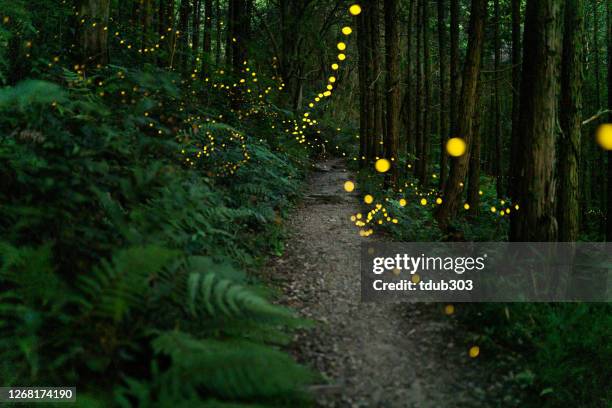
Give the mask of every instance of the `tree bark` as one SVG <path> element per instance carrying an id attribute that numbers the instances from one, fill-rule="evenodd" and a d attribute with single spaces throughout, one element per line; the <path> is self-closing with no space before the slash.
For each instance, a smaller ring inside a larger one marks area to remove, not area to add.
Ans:
<path id="1" fill-rule="evenodd" d="M 439 52 L 440 100 L 440 114 L 439 119 L 440 141 L 440 173 L 439 186 L 440 190 L 444 189 L 446 179 L 448 170 L 448 157 L 445 146 L 449 136 L 449 125 L 451 121 L 448 103 L 448 92 L 447 88 L 448 78 L 448 73 L 447 69 L 448 65 L 447 50 L 446 19 L 445 13 L 446 5 L 446 0 L 438 0 L 437 4 L 438 8 L 438 34 Z"/>
<path id="2" fill-rule="evenodd" d="M 555 147 L 559 85 L 559 70 L 561 50 L 561 3 L 556 0 L 529 0 L 527 4 L 524 41 L 528 46 L 523 49 L 523 73 L 521 87 L 520 116 L 518 132 L 520 136 L 519 153 L 515 159 L 518 163 L 517 196 L 513 200 L 520 205 L 520 211 L 512 211 L 510 241 L 556 241 L 558 234 L 557 222 L 555 216 L 555 184 L 553 176 L 555 153 Z"/>
<path id="3" fill-rule="evenodd" d="M 511 0 L 512 28 L 512 128 L 510 154 L 510 158 L 508 168 L 508 175 L 507 179 L 508 183 L 509 193 L 512 198 L 517 194 L 512 190 L 516 183 L 514 177 L 518 172 L 515 165 L 516 161 L 512 159 L 519 153 L 519 145 L 520 137 L 518 133 L 519 125 L 519 112 L 520 96 L 519 91 L 521 80 L 521 16 L 520 12 L 521 0 Z"/>
<path id="4" fill-rule="evenodd" d="M 106 65 L 109 61 L 108 44 L 108 24 L 110 9 L 110 0 L 81 0 L 79 7 L 79 16 L 86 21 L 80 26 L 79 35 L 79 39 L 81 55 L 81 64 L 88 66 Z"/>
<path id="5" fill-rule="evenodd" d="M 494 31 L 494 92 L 495 126 L 495 141 L 494 146 L 495 152 L 493 164 L 493 170 L 496 180 L 496 187 L 497 197 L 500 198 L 503 196 L 503 186 L 501 166 L 502 158 L 502 143 L 501 110 L 500 81 L 501 44 L 500 33 L 501 17 L 499 0 L 494 0 L 494 12 L 495 16 Z"/>
<path id="6" fill-rule="evenodd" d="M 450 88 L 450 107 L 451 129 L 451 135 L 457 136 L 458 130 L 458 119 L 457 114 L 460 85 L 459 83 L 460 79 L 459 44 L 459 0 L 450 0 L 450 73 L 451 77 Z"/>
<path id="7" fill-rule="evenodd" d="M 607 1 L 606 5 L 607 17 L 607 55 L 608 65 L 607 69 L 608 99 L 608 109 L 612 109 L 612 5 L 610 1 Z M 608 178 L 607 183 L 607 207 L 606 216 L 607 220 L 606 235 L 606 241 L 612 241 L 612 153 L 610 150 L 607 154 L 608 163 L 607 164 L 607 174 Z M 612 124 L 612 111 L 608 115 L 608 122 Z"/>
<path id="8" fill-rule="evenodd" d="M 420 182 L 423 187 L 428 186 L 430 179 L 428 176 L 430 143 L 431 129 L 432 131 L 430 110 L 431 104 L 431 69 L 429 33 L 429 0 L 424 0 L 422 8 L 423 52 L 423 64 L 424 74 L 423 78 L 424 94 L 424 103 L 422 107 L 423 111 L 423 136 L 422 155 L 420 163 Z"/>
<path id="9" fill-rule="evenodd" d="M 383 74 L 381 68 L 382 53 L 381 52 L 380 25 L 380 4 L 379 0 L 371 0 L 369 10 L 370 10 L 371 34 L 372 41 L 371 46 L 372 75 L 373 75 L 371 86 L 373 94 L 372 98 L 374 118 L 373 123 L 373 134 L 374 140 L 373 153 L 376 158 L 382 156 L 382 149 L 381 142 L 383 138 L 383 105 L 382 92 Z"/>
<path id="10" fill-rule="evenodd" d="M 416 105 L 415 109 L 416 117 L 416 149 L 415 147 L 416 160 L 414 168 L 414 175 L 418 178 L 420 178 L 421 161 L 422 161 L 424 141 L 423 112 L 424 101 L 423 84 L 423 65 L 422 61 L 423 39 L 423 31 L 422 27 L 423 21 L 422 17 L 423 9 L 423 0 L 417 0 L 416 35 L 417 35 L 416 56 Z"/>
<path id="11" fill-rule="evenodd" d="M 583 52 L 582 40 L 584 33 L 584 7 L 583 0 L 566 0 L 565 7 L 561 84 L 560 126 L 562 130 L 559 155 L 559 200 L 557 210 L 559 229 L 559 240 L 565 242 L 576 242 L 579 232 L 579 221 L 578 217 L 580 210 L 578 192 L 579 194 L 578 171 L 580 152 L 582 109 Z"/>
<path id="12" fill-rule="evenodd" d="M 477 93 L 478 79 L 480 74 L 484 36 L 487 0 L 472 0 L 468 44 L 468 48 L 464 66 L 461 96 L 458 108 L 458 125 L 459 133 L 469 147 L 472 139 L 473 121 L 477 103 Z M 469 149 L 463 156 L 452 158 L 449 178 L 443 193 L 443 203 L 439 206 L 435 215 L 441 230 L 447 230 L 451 219 L 456 214 L 463 190 L 460 183 L 464 182 L 468 166 L 470 153 Z"/>
<path id="13" fill-rule="evenodd" d="M 386 139 L 384 144 L 385 152 L 385 157 L 392 163 L 391 174 L 391 184 L 396 188 L 399 175 L 399 136 L 400 126 L 399 122 L 400 104 L 400 42 L 398 22 L 398 0 L 384 0 L 385 24 L 386 58 L 387 71 L 385 90 L 387 107 L 387 124 Z"/>

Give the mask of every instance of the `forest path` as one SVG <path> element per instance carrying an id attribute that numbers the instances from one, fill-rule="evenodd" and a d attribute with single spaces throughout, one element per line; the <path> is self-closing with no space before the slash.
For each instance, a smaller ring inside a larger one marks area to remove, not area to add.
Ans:
<path id="1" fill-rule="evenodd" d="M 360 303 L 360 245 L 362 240 L 376 238 L 361 238 L 349 217 L 360 211 L 358 196 L 343 191 L 343 181 L 354 179 L 341 160 L 330 160 L 318 164 L 317 169 L 310 177 L 305 200 L 289 220 L 290 236 L 283 256 L 273 261 L 270 269 L 271 277 L 284 293 L 283 303 L 296 309 L 300 315 L 318 322 L 317 329 L 301 332 L 295 340 L 293 352 L 300 361 L 325 374 L 331 383 L 314 388 L 320 406 L 346 407 L 431 407 L 484 406 L 474 395 L 480 387 L 472 374 L 475 362 L 467 357 L 467 347 L 454 341 L 452 319 L 443 315 L 441 305 Z"/>

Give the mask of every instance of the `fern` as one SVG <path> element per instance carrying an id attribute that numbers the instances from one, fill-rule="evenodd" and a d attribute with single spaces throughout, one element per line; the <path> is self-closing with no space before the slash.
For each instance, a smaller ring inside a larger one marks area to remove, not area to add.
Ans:
<path id="1" fill-rule="evenodd" d="M 93 271 L 91 276 L 81 276 L 79 280 L 79 286 L 84 296 L 82 304 L 87 312 L 99 317 L 119 322 L 126 318 L 131 310 L 145 310 L 150 280 L 156 275 L 173 259 L 177 256 L 179 252 L 156 246 L 148 246 L 146 247 L 135 247 L 121 251 L 113 257 L 111 262 L 104 261 Z"/>
<path id="2" fill-rule="evenodd" d="M 307 369 L 298 365 L 286 354 L 265 346 L 246 341 L 221 341 L 206 339 L 199 340 L 185 333 L 173 331 L 160 334 L 153 342 L 154 351 L 159 354 L 167 355 L 171 358 L 172 364 L 170 371 L 165 374 L 162 381 L 171 381 L 174 392 L 190 394 L 193 389 L 202 390 L 205 394 L 226 399 L 260 400 L 273 399 L 283 400 L 292 399 L 296 390 L 315 380 L 316 376 Z M 305 396 L 298 394 L 298 398 Z"/>

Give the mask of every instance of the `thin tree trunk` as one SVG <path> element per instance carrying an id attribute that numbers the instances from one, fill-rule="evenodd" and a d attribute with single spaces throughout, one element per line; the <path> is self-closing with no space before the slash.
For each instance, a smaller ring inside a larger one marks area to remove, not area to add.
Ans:
<path id="1" fill-rule="evenodd" d="M 403 112 L 402 116 L 404 123 L 404 130 L 406 133 L 406 153 L 408 157 L 407 162 L 407 167 L 415 165 L 412 157 L 415 153 L 415 129 L 414 122 L 415 118 L 414 111 L 414 100 L 413 84 L 414 70 L 413 47 L 413 36 L 414 14 L 414 9 L 416 4 L 416 0 L 410 0 L 409 5 L 409 14 L 408 19 L 406 55 L 407 57 L 407 66 L 406 75 L 404 81 L 406 90 L 402 106 Z"/>
<path id="2" fill-rule="evenodd" d="M 479 215 L 480 195 L 481 152 L 482 147 L 480 130 L 481 124 L 481 117 L 480 113 L 482 106 L 480 102 L 481 85 L 480 80 L 477 86 L 476 101 L 476 108 L 474 111 L 472 130 L 472 138 L 469 161 L 468 178 L 467 203 L 470 205 L 469 209 L 470 215 L 475 216 Z"/>
<path id="3" fill-rule="evenodd" d="M 511 0 L 512 28 L 512 129 L 510 153 L 510 157 L 508 169 L 508 183 L 509 193 L 512 198 L 516 196 L 513 188 L 516 184 L 514 177 L 518 172 L 515 165 L 516 161 L 512 159 L 519 153 L 519 147 L 520 137 L 518 133 L 519 125 L 519 111 L 520 96 L 519 91 L 521 80 L 521 17 L 520 10 L 521 0 Z"/>
<path id="4" fill-rule="evenodd" d="M 423 7 L 423 0 L 417 0 L 417 18 L 416 33 L 417 37 L 416 58 L 416 121 L 416 147 L 415 151 L 416 155 L 416 161 L 414 171 L 415 176 L 418 178 L 420 177 L 421 162 L 423 158 L 424 132 L 423 121 L 423 107 L 424 103 L 423 84 L 423 74 L 422 53 L 423 47 L 422 32 L 423 34 L 422 25 L 423 21 L 422 17 Z"/>
<path id="5" fill-rule="evenodd" d="M 215 0 L 215 6 L 216 14 L 215 12 L 216 22 L 216 41 L 215 62 L 218 67 L 221 63 L 221 59 L 222 27 L 222 17 L 221 13 L 220 0 Z"/>
<path id="6" fill-rule="evenodd" d="M 556 241 L 558 234 L 554 200 L 556 193 L 553 175 L 555 154 L 555 141 L 557 134 L 557 114 L 559 86 L 558 82 L 561 50 L 561 3 L 556 0 L 529 0 L 527 5 L 524 42 L 530 46 L 524 47 L 523 58 L 523 73 L 521 87 L 520 116 L 519 124 L 520 148 L 517 157 L 519 172 L 517 176 L 517 200 L 521 210 L 512 212 L 510 241 Z"/>
<path id="7" fill-rule="evenodd" d="M 494 0 L 494 12 L 495 16 L 494 31 L 494 85 L 495 131 L 495 144 L 494 146 L 495 152 L 493 164 L 493 171 L 496 178 L 496 191 L 499 198 L 503 197 L 503 187 L 501 166 L 502 156 L 502 138 L 501 115 L 500 77 L 501 47 L 500 30 L 501 20 L 499 0 Z"/>
<path id="8" fill-rule="evenodd" d="M 440 141 L 440 175 L 439 186 L 440 190 L 444 189 L 447 176 L 448 157 L 445 146 L 449 136 L 449 125 L 451 121 L 448 104 L 448 92 L 447 88 L 448 80 L 448 73 L 447 69 L 448 65 L 447 50 L 446 19 L 445 13 L 446 5 L 446 0 L 438 0 L 437 4 L 438 8 L 438 32 L 439 54 L 440 97 L 440 114 L 439 119 Z"/>
<path id="9" fill-rule="evenodd" d="M 383 105 L 382 92 L 383 74 L 381 68 L 382 55 L 381 50 L 380 27 L 380 4 L 379 0 L 372 0 L 370 9 L 371 25 L 371 29 L 372 45 L 371 43 L 373 83 L 371 85 L 373 92 L 372 102 L 374 106 L 374 124 L 373 134 L 375 139 L 374 154 L 377 157 L 382 156 L 382 148 L 381 143 L 383 136 Z"/>
<path id="10" fill-rule="evenodd" d="M 384 0 L 385 24 L 386 58 L 387 73 L 385 91 L 387 107 L 387 124 L 386 139 L 384 144 L 385 152 L 385 157 L 392 162 L 391 175 L 391 184 L 396 188 L 399 175 L 399 139 L 400 125 L 399 121 L 400 107 L 400 42 L 398 22 L 398 0 Z"/>
<path id="11" fill-rule="evenodd" d="M 451 77 L 450 88 L 450 107 L 451 129 L 451 134 L 454 136 L 458 136 L 458 120 L 457 113 L 460 87 L 459 84 L 460 79 L 459 56 L 459 0 L 450 0 L 450 73 Z"/>
<path id="12" fill-rule="evenodd" d="M 429 184 L 430 177 L 428 177 L 429 161 L 430 139 L 432 127 L 430 109 L 432 105 L 431 100 L 431 69 L 429 33 L 429 0 L 424 0 L 422 12 L 423 48 L 423 54 L 424 74 L 423 78 L 424 92 L 423 119 L 423 144 L 421 165 L 420 172 L 420 179 L 421 185 L 425 186 Z"/>
<path id="13" fill-rule="evenodd" d="M 606 4 L 607 18 L 607 55 L 608 65 L 607 69 L 608 99 L 608 108 L 612 110 L 612 3 L 608 0 Z M 607 208 L 606 215 L 607 219 L 606 238 L 607 241 L 612 241 L 612 153 L 610 150 L 607 154 L 608 163 L 607 164 L 607 174 L 608 178 L 607 183 Z M 612 124 L 612 111 L 608 115 L 608 122 Z"/>
<path id="14" fill-rule="evenodd" d="M 561 93 L 560 122 L 562 130 L 559 157 L 559 199 L 557 213 L 559 228 L 559 240 L 565 242 L 576 242 L 579 232 L 579 223 L 578 216 L 580 211 L 578 194 L 579 190 L 578 175 L 580 148 L 582 113 L 583 50 L 582 41 L 584 33 L 584 7 L 583 0 L 567 0 L 565 4 L 565 24 L 563 40 L 562 72 L 561 77 Z"/>
<path id="15" fill-rule="evenodd" d="M 465 60 L 461 94 L 458 115 L 459 133 L 464 139 L 469 148 L 472 138 L 474 113 L 477 106 L 477 95 L 478 79 L 480 75 L 487 1 L 483 0 L 472 0 L 467 56 Z M 468 167 L 470 153 L 469 149 L 464 155 L 452 158 L 449 178 L 443 193 L 443 203 L 439 206 L 435 215 L 441 230 L 447 230 L 451 218 L 455 216 L 461 199 L 463 189 L 460 183 L 464 183 Z"/>

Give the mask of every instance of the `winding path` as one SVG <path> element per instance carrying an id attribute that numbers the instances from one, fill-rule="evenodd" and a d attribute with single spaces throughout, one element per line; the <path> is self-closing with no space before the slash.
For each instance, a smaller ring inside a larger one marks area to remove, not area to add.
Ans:
<path id="1" fill-rule="evenodd" d="M 289 221 L 290 236 L 283 256 L 273 261 L 270 269 L 271 277 L 284 293 L 282 302 L 294 308 L 303 316 L 319 322 L 317 329 L 301 332 L 295 340 L 293 352 L 300 361 L 322 372 L 329 379 L 329 384 L 318 386 L 314 390 L 320 406 L 347 407 L 466 407 L 486 406 L 474 391 L 478 389 L 474 381 L 475 361 L 468 358 L 465 347 L 454 340 L 452 319 L 443 315 L 441 305 L 360 303 L 359 247 L 362 240 L 375 238 L 361 238 L 349 217 L 360 211 L 358 196 L 344 192 L 343 183 L 352 177 L 341 160 L 332 160 L 318 164 L 309 181 L 305 200 Z"/>

